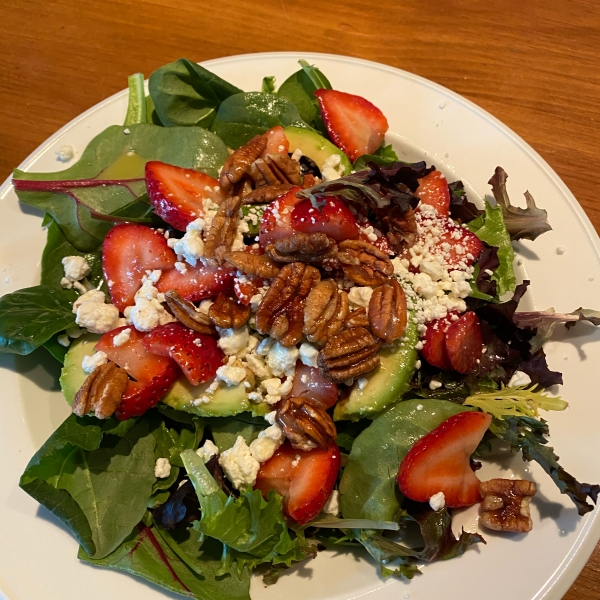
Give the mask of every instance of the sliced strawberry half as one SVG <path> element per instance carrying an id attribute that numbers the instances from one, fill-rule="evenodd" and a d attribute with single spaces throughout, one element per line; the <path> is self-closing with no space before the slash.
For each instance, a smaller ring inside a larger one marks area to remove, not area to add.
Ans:
<path id="1" fill-rule="evenodd" d="M 483 345 L 479 321 L 477 316 L 474 312 L 470 311 L 465 313 L 456 321 L 451 324 L 446 330 L 444 343 L 447 355 L 452 368 L 462 374 L 468 373 L 476 370 L 482 355 L 483 349 Z"/>
<path id="2" fill-rule="evenodd" d="M 289 150 L 289 142 L 285 134 L 283 127 L 279 125 L 272 128 L 265 133 L 267 137 L 267 147 L 261 156 L 264 158 L 268 154 L 288 154 Z"/>
<path id="3" fill-rule="evenodd" d="M 344 151 L 349 157 L 351 161 L 355 161 L 361 155 L 374 153 L 382 143 L 388 127 L 387 119 L 380 110 L 363 97 L 334 90 L 319 89 L 314 93 L 319 101 L 322 117 L 328 133 L 334 144 Z"/>
<path id="4" fill-rule="evenodd" d="M 175 268 L 163 272 L 156 286 L 159 292 L 165 293 L 170 290 L 175 290 L 184 298 L 192 302 L 198 301 L 216 296 L 220 293 L 231 293 L 235 272 L 225 267 L 216 267 L 199 264 L 194 267 L 188 264 L 186 272 L 182 273 Z"/>
<path id="5" fill-rule="evenodd" d="M 425 177 L 419 180 L 419 186 L 414 195 L 420 198 L 422 203 L 434 207 L 440 216 L 449 216 L 450 194 L 447 181 L 445 177 L 441 172 L 436 170 L 431 172 Z"/>
<path id="6" fill-rule="evenodd" d="M 283 497 L 284 515 L 301 525 L 307 523 L 319 514 L 329 498 L 335 484 L 340 466 L 340 450 L 334 442 L 325 450 L 315 449 L 308 451 L 295 450 L 287 441 L 276 452 L 272 458 L 262 464 L 254 488 L 260 490 L 265 498 L 270 490 L 274 490 Z"/>
<path id="7" fill-rule="evenodd" d="M 314 202 L 308 199 L 303 200 L 294 207 L 291 217 L 291 225 L 294 230 L 305 233 L 324 233 L 329 237 L 337 241 L 342 241 L 348 239 L 357 239 L 359 235 L 359 228 L 353 215 L 345 204 L 340 200 L 334 197 L 324 197 L 322 201 Z"/>
<path id="8" fill-rule="evenodd" d="M 301 199 L 296 197 L 296 193 L 302 189 L 299 187 L 294 187 L 290 191 L 275 199 L 266 209 L 262 215 L 259 234 L 259 244 L 263 249 L 271 241 L 284 237 L 288 237 L 293 233 L 292 222 L 291 218 L 294 207 L 302 201 Z"/>
<path id="9" fill-rule="evenodd" d="M 462 227 L 449 223 L 444 227 L 444 231 L 440 237 L 436 245 L 437 251 L 442 253 L 444 257 L 444 261 L 449 265 L 459 265 L 461 262 L 468 266 L 472 265 L 478 258 L 483 248 L 481 240 L 473 233 Z M 449 244 L 450 250 L 445 250 L 445 244 Z"/>
<path id="10" fill-rule="evenodd" d="M 95 346 L 96 350 L 105 352 L 110 360 L 126 370 L 135 381 L 130 380 L 127 387 L 121 403 L 116 412 L 117 417 L 122 420 L 141 415 L 151 408 L 168 392 L 181 372 L 173 360 L 147 352 L 143 345 L 144 334 L 137 331 L 132 325 L 115 329 L 103 335 Z M 123 344 L 118 346 L 114 344 L 114 337 L 125 330 L 130 330 L 129 339 Z"/>
<path id="11" fill-rule="evenodd" d="M 448 317 L 430 322 L 427 326 L 423 347 L 421 351 L 422 355 L 427 361 L 431 365 L 442 369 L 449 370 L 453 368 L 447 353 L 445 342 L 445 335 L 452 322 Z"/>
<path id="12" fill-rule="evenodd" d="M 397 479 L 400 490 L 406 497 L 419 502 L 428 502 L 434 494 L 444 492 L 446 506 L 451 507 L 469 506 L 481 501 L 478 478 L 470 467 L 470 458 L 490 425 L 492 419 L 491 415 L 480 412 L 463 412 L 449 418 L 436 428 L 414 443 L 402 462 L 400 466 Z"/>
<path id="13" fill-rule="evenodd" d="M 172 358 L 179 366 L 192 385 L 196 385 L 214 378 L 217 370 L 223 363 L 224 354 L 217 344 L 216 339 L 208 335 L 195 332 L 179 323 L 170 323 L 156 328 L 146 335 L 143 340 L 143 347 L 149 352 L 155 355 Z"/>
<path id="14" fill-rule="evenodd" d="M 324 378 L 319 369 L 298 363 L 295 373 L 292 389 L 290 393 L 290 397 L 306 398 L 314 401 L 318 403 L 326 409 L 330 408 L 335 405 L 338 399 L 338 388 L 337 384 Z"/>
<path id="15" fill-rule="evenodd" d="M 240 303 L 246 306 L 250 305 L 251 300 L 254 295 L 258 294 L 263 284 L 264 279 L 257 276 L 244 275 L 242 276 L 235 276 L 233 286 L 234 292 Z"/>
<path id="16" fill-rule="evenodd" d="M 145 168 L 146 186 L 149 198 L 155 213 L 165 221 L 178 230 L 185 231 L 187 225 L 195 219 L 204 216 L 203 200 L 209 198 L 218 203 L 222 197 L 217 180 L 204 173 L 171 165 L 157 161 L 148 161 Z"/>
<path id="17" fill-rule="evenodd" d="M 104 240 L 102 250 L 102 262 L 104 277 L 107 283 L 113 304 L 122 312 L 127 306 L 131 306 L 135 303 L 134 296 L 141 286 L 144 273 L 148 270 L 173 268 L 176 261 L 176 256 L 167 243 L 163 235 L 151 228 L 140 224 L 120 224 L 111 229 Z"/>

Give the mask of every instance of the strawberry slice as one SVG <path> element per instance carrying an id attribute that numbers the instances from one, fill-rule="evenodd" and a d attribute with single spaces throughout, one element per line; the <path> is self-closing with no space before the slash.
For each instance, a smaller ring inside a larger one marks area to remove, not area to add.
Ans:
<path id="1" fill-rule="evenodd" d="M 444 231 L 440 237 L 436 245 L 437 251 L 443 253 L 444 261 L 449 265 L 457 265 L 462 262 L 468 266 L 472 265 L 477 259 L 483 249 L 483 245 L 480 239 L 473 233 L 462 227 L 449 223 L 444 227 Z M 446 244 L 450 244 L 450 250 L 444 250 Z"/>
<path id="2" fill-rule="evenodd" d="M 338 399 L 338 389 L 337 384 L 324 378 L 319 369 L 298 363 L 295 373 L 292 389 L 290 393 L 290 397 L 306 398 L 314 401 L 320 404 L 323 408 L 328 409 L 335 405 Z"/>
<path id="3" fill-rule="evenodd" d="M 206 174 L 156 161 L 148 161 L 145 167 L 146 186 L 149 198 L 155 212 L 158 216 L 178 230 L 185 231 L 188 224 L 203 215 L 203 200 L 209 198 L 218 203 L 222 198 L 218 181 Z"/>
<path id="4" fill-rule="evenodd" d="M 447 181 L 445 177 L 441 172 L 436 170 L 419 180 L 419 186 L 414 195 L 420 198 L 421 203 L 434 207 L 440 216 L 449 216 L 450 194 Z"/>
<path id="5" fill-rule="evenodd" d="M 102 262 L 104 277 L 107 283 L 113 304 L 123 313 L 125 307 L 135 304 L 134 296 L 141 286 L 143 277 L 146 270 L 163 269 L 170 269 L 174 266 L 176 259 L 174 252 L 169 248 L 163 235 L 147 226 L 136 224 L 120 224 L 111 229 L 104 240 L 102 250 Z"/>
<path id="6" fill-rule="evenodd" d="M 252 276 L 243 274 L 245 275 L 234 277 L 233 290 L 240 303 L 246 306 L 250 305 L 251 300 L 254 295 L 258 294 L 263 284 L 264 279 L 257 276 Z"/>
<path id="7" fill-rule="evenodd" d="M 430 365 L 446 370 L 450 370 L 453 368 L 448 355 L 445 344 L 445 334 L 452 322 L 449 318 L 443 318 L 430 322 L 427 326 L 423 347 L 421 353 Z"/>
<path id="8" fill-rule="evenodd" d="M 191 384 L 196 385 L 214 378 L 217 370 L 223 363 L 224 354 L 217 344 L 216 339 L 208 335 L 195 332 L 179 323 L 170 323 L 156 328 L 146 335 L 143 340 L 143 347 L 149 352 L 155 355 L 172 358 L 179 366 Z"/>
<path id="9" fill-rule="evenodd" d="M 329 237 L 337 241 L 342 241 L 348 239 L 357 239 L 359 235 L 359 228 L 353 215 L 345 204 L 340 200 L 334 197 L 324 197 L 322 201 L 318 200 L 315 204 L 309 199 L 303 200 L 294 207 L 291 216 L 291 225 L 294 230 L 305 233 L 324 233 Z"/>
<path id="10" fill-rule="evenodd" d="M 126 370 L 136 381 L 129 381 L 121 403 L 117 409 L 116 415 L 121 421 L 134 416 L 140 416 L 155 405 L 169 390 L 181 372 L 173 360 L 152 354 L 146 351 L 143 344 L 144 334 L 137 331 L 132 325 L 115 329 L 103 335 L 95 346 L 96 350 L 105 352 L 110 360 Z M 125 330 L 130 330 L 129 339 L 123 344 L 118 346 L 114 345 L 114 337 Z"/>
<path id="11" fill-rule="evenodd" d="M 230 293 L 233 285 L 234 271 L 222 266 L 220 267 L 207 266 L 199 264 L 194 267 L 187 265 L 187 270 L 184 274 L 174 268 L 164 271 L 156 285 L 158 291 L 164 293 L 170 290 L 175 290 L 184 298 L 193 302 L 216 296 L 220 293 Z"/>
<path id="12" fill-rule="evenodd" d="M 280 125 L 272 128 L 265 133 L 267 137 L 267 147 L 261 156 L 264 158 L 268 154 L 288 154 L 289 150 L 289 142 L 285 134 L 283 127 Z"/>
<path id="13" fill-rule="evenodd" d="M 291 215 L 294 207 L 302 201 L 301 199 L 296 197 L 296 193 L 302 188 L 294 187 L 290 191 L 275 199 L 266 209 L 262 215 L 259 234 L 259 244 L 263 249 L 271 241 L 284 237 L 289 237 L 293 232 L 291 221 Z"/>
<path id="14" fill-rule="evenodd" d="M 483 348 L 482 338 L 478 318 L 474 312 L 470 311 L 462 315 L 460 319 L 450 325 L 447 329 L 445 335 L 445 347 L 450 364 L 453 369 L 463 374 L 476 370 L 482 356 Z"/>
<path id="15" fill-rule="evenodd" d="M 262 464 L 254 488 L 260 490 L 265 498 L 270 490 L 274 490 L 283 497 L 284 515 L 301 525 L 307 523 L 319 514 L 329 498 L 335 484 L 340 466 L 340 451 L 334 441 L 326 450 L 316 449 L 308 451 L 295 450 L 287 441 L 276 452 L 272 458 Z"/>
<path id="16" fill-rule="evenodd" d="M 470 467 L 470 457 L 476 449 L 492 420 L 491 415 L 480 412 L 463 412 L 449 418 L 436 428 L 414 443 L 402 462 L 400 466 L 397 479 L 400 490 L 406 497 L 419 502 L 428 502 L 433 495 L 440 492 L 444 493 L 446 506 L 451 507 L 469 506 L 481 501 L 478 478 Z"/>
<path id="17" fill-rule="evenodd" d="M 319 101 L 323 120 L 329 135 L 334 144 L 344 151 L 349 157 L 351 161 L 355 161 L 361 155 L 374 153 L 381 145 L 388 127 L 387 119 L 380 110 L 363 97 L 334 90 L 319 89 L 314 93 Z"/>

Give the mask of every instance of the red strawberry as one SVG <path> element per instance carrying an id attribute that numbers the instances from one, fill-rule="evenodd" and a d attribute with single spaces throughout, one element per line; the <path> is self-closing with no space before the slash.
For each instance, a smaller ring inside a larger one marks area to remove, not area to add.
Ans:
<path id="1" fill-rule="evenodd" d="M 217 344 L 216 339 L 208 335 L 195 332 L 179 323 L 170 323 L 156 328 L 144 336 L 143 345 L 146 350 L 152 354 L 172 358 L 179 366 L 192 385 L 196 385 L 214 378 L 217 370 L 223 363 L 224 354 Z"/>
<path id="2" fill-rule="evenodd" d="M 422 355 L 427 361 L 431 365 L 442 369 L 451 370 L 452 366 L 446 350 L 445 341 L 445 333 L 452 322 L 448 317 L 430 322 L 427 326 L 424 343 L 423 347 L 421 351 Z"/>
<path id="3" fill-rule="evenodd" d="M 327 450 L 315 449 L 308 451 L 295 450 L 287 441 L 276 452 L 272 458 L 262 464 L 254 487 L 262 492 L 265 498 L 270 490 L 274 490 L 283 497 L 284 515 L 301 525 L 307 523 L 319 514 L 329 498 L 335 484 L 340 466 L 340 452 L 338 447 L 333 441 Z"/>
<path id="4" fill-rule="evenodd" d="M 233 288 L 234 292 L 240 303 L 246 306 L 250 305 L 251 298 L 258 293 L 263 284 L 264 279 L 257 276 L 244 275 L 240 277 L 236 276 L 234 279 Z"/>
<path id="5" fill-rule="evenodd" d="M 319 403 L 326 409 L 330 408 L 335 405 L 338 399 L 338 389 L 337 384 L 324 378 L 318 368 L 315 368 L 299 363 L 296 368 L 293 385 L 289 396 L 309 399 Z"/>
<path id="6" fill-rule="evenodd" d="M 276 239 L 290 236 L 293 232 L 291 221 L 291 217 L 294 206 L 303 201 L 295 195 L 302 188 L 294 187 L 288 192 L 277 198 L 267 207 L 262 216 L 260 225 L 259 240 L 260 246 L 264 248 L 270 242 Z"/>
<path id="7" fill-rule="evenodd" d="M 365 98 L 343 92 L 332 90 L 320 89 L 314 92 L 319 101 L 322 117 L 330 137 L 335 145 L 344 151 L 349 157 L 351 161 L 355 161 L 360 155 L 374 153 L 383 142 L 385 133 L 388 129 L 388 121 L 381 111 Z"/>
<path id="8" fill-rule="evenodd" d="M 116 414 L 121 421 L 134 416 L 140 416 L 157 403 L 169 390 L 181 372 L 173 360 L 155 355 L 147 352 L 142 343 L 145 335 L 131 326 L 115 329 L 103 335 L 95 346 L 96 350 L 105 352 L 110 360 L 126 370 L 136 381 L 130 381 Z M 128 341 L 119 346 L 114 346 L 114 337 L 126 329 L 130 330 Z"/>
<path id="9" fill-rule="evenodd" d="M 483 346 L 479 322 L 475 313 L 471 311 L 462 315 L 461 318 L 451 324 L 447 329 L 445 335 L 445 346 L 451 367 L 455 370 L 462 374 L 474 371 L 477 367 L 481 358 Z"/>
<path id="10" fill-rule="evenodd" d="M 233 284 L 234 272 L 225 267 L 218 267 L 206 266 L 201 263 L 194 267 L 187 265 L 187 271 L 183 274 L 175 268 L 163 272 L 155 287 L 162 293 L 175 289 L 184 299 L 194 302 L 215 296 L 222 292 L 227 293 L 231 292 Z"/>
<path id="11" fill-rule="evenodd" d="M 382 235 L 375 240 L 371 239 L 371 238 L 365 231 L 371 224 L 367 221 L 361 223 L 360 227 L 359 240 L 364 241 L 371 244 L 383 252 L 389 255 L 395 254 L 390 245 L 389 241 L 385 235 Z"/>
<path id="12" fill-rule="evenodd" d="M 483 248 L 481 240 L 473 233 L 462 227 L 448 223 L 445 228 L 436 245 L 438 249 L 442 249 L 444 244 L 447 243 L 452 247 L 448 251 L 438 250 L 444 253 L 444 259 L 447 264 L 452 265 L 457 265 L 462 262 L 469 266 L 472 265 L 479 256 Z"/>
<path id="13" fill-rule="evenodd" d="M 444 175 L 439 171 L 434 171 L 423 178 L 419 180 L 419 186 L 414 195 L 420 198 L 421 203 L 432 206 L 437 209 L 439 216 L 449 216 L 450 195 L 447 181 Z"/>
<path id="14" fill-rule="evenodd" d="M 428 502 L 433 495 L 440 492 L 444 493 L 446 506 L 451 507 L 469 506 L 481 501 L 478 478 L 470 467 L 470 458 L 490 425 L 492 418 L 489 414 L 469 411 L 454 415 L 416 442 L 411 448 L 400 465 L 397 479 L 400 490 L 406 497 L 419 502 Z"/>
<path id="15" fill-rule="evenodd" d="M 137 224 L 120 224 L 111 229 L 104 240 L 102 250 L 102 262 L 104 277 L 107 283 L 113 304 L 123 313 L 125 307 L 135 304 L 134 296 L 141 286 L 143 276 L 147 270 L 162 269 L 169 269 L 174 266 L 176 259 L 174 252 L 169 248 L 165 239 L 160 233 L 146 226 Z"/>
<path id="16" fill-rule="evenodd" d="M 307 233 L 325 233 L 329 237 L 337 241 L 342 241 L 348 239 L 357 239 L 359 235 L 359 229 L 354 217 L 346 205 L 340 200 L 334 197 L 324 197 L 322 201 L 317 201 L 315 206 L 311 200 L 307 199 L 300 202 L 294 207 L 291 217 L 292 228 L 296 231 Z"/>
<path id="17" fill-rule="evenodd" d="M 288 154 L 289 150 L 289 142 L 285 134 L 283 127 L 279 125 L 272 128 L 265 133 L 268 139 L 266 148 L 262 155 L 263 159 L 268 154 Z"/>
<path id="18" fill-rule="evenodd" d="M 184 231 L 189 223 L 203 215 L 203 199 L 210 198 L 218 203 L 222 197 L 217 180 L 204 173 L 167 164 L 157 161 L 150 161 L 146 163 L 145 172 L 147 192 L 155 213 L 165 221 L 177 229 Z"/>

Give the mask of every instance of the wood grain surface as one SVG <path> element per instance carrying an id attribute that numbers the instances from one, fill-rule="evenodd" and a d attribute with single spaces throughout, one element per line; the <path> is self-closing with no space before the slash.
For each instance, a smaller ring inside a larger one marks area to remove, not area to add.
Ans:
<path id="1" fill-rule="evenodd" d="M 310 51 L 336 53 L 378 61 L 415 73 L 450 88 L 481 106 L 518 133 L 549 162 L 580 202 L 596 228 L 600 232 L 600 169 L 595 165 L 600 144 L 600 3 L 595 0 L 513 0 L 489 2 L 451 0 L 384 2 L 376 3 L 353 0 L 332 0 L 328 3 L 277 0 L 212 2 L 151 0 L 126 1 L 54 0 L 6 0 L 0 3 L 0 180 L 61 126 L 99 101 L 125 87 L 127 75 L 140 70 L 148 76 L 156 67 L 183 56 L 198 61 L 242 53 L 270 51 Z M 564 599 L 571 600 L 600 600 L 600 545 Z"/>

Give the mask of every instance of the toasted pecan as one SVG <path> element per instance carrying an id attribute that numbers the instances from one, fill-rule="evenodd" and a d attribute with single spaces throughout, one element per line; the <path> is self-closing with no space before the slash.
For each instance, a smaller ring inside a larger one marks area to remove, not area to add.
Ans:
<path id="1" fill-rule="evenodd" d="M 406 329 L 408 318 L 406 296 L 403 289 L 396 279 L 390 279 L 387 283 L 378 287 L 374 290 L 369 303 L 368 312 L 368 317 L 372 332 L 386 343 L 390 343 L 402 337 Z"/>
<path id="2" fill-rule="evenodd" d="M 233 251 L 225 254 L 224 258 L 226 262 L 247 275 L 253 275 L 269 279 L 276 277 L 280 271 L 280 267 L 267 255 L 258 255 L 242 251 Z"/>
<path id="3" fill-rule="evenodd" d="M 175 318 L 188 328 L 199 333 L 208 334 L 214 334 L 215 330 L 208 316 L 196 310 L 194 304 L 182 298 L 176 290 L 170 290 L 165 293 L 164 297 L 168 307 Z"/>
<path id="4" fill-rule="evenodd" d="M 336 255 L 337 247 L 336 243 L 325 234 L 320 232 L 316 233 L 309 233 L 295 232 L 290 236 L 277 239 L 267 245 L 265 252 L 272 260 L 279 262 L 290 262 L 319 263 L 328 258 L 332 258 Z"/>
<path id="5" fill-rule="evenodd" d="M 229 298 L 225 294 L 220 293 L 209 309 L 208 316 L 214 325 L 222 329 L 238 329 L 245 325 L 249 318 L 251 313 L 251 306 L 245 306 Z"/>
<path id="6" fill-rule="evenodd" d="M 349 313 L 344 323 L 344 329 L 350 329 L 356 327 L 360 327 L 369 328 L 370 326 L 368 315 L 365 307 L 360 307 Z"/>
<path id="7" fill-rule="evenodd" d="M 389 258 L 388 254 L 380 250 L 371 244 L 361 240 L 344 240 L 339 245 L 337 256 L 338 260 L 342 263 L 342 268 L 347 278 L 358 284 L 364 286 L 376 286 L 385 283 L 393 272 L 393 266 Z"/>
<path id="8" fill-rule="evenodd" d="M 254 137 L 248 142 L 233 152 L 226 160 L 221 171 L 220 178 L 220 186 L 222 191 L 227 194 L 231 192 L 234 185 L 239 182 L 248 171 L 250 166 L 265 150 L 267 146 L 267 136 L 263 134 Z"/>
<path id="9" fill-rule="evenodd" d="M 340 331 L 349 312 L 349 306 L 347 293 L 339 290 L 335 281 L 329 279 L 322 281 L 312 288 L 307 298 L 304 313 L 304 333 L 309 341 L 323 346 L 328 339 Z"/>
<path id="10" fill-rule="evenodd" d="M 294 187 L 292 184 L 286 183 L 276 183 L 278 184 L 265 185 L 257 188 L 243 195 L 242 200 L 244 204 L 250 204 L 269 203 L 278 197 L 286 193 Z"/>
<path id="11" fill-rule="evenodd" d="M 72 405 L 72 412 L 81 417 L 91 412 L 99 419 L 106 419 L 112 415 L 120 403 L 129 381 L 127 373 L 124 368 L 118 367 L 114 362 L 110 361 L 98 367 L 87 377 L 79 391 L 75 395 Z"/>
<path id="12" fill-rule="evenodd" d="M 498 478 L 480 483 L 480 492 L 483 498 L 480 508 L 480 524 L 488 528 L 499 531 L 516 532 L 523 533 L 531 531 L 533 524 L 530 513 L 530 503 L 537 490 L 535 483 L 527 480 L 515 480 Z"/>
<path id="13" fill-rule="evenodd" d="M 206 261 L 211 265 L 216 266 L 222 263 L 224 257 L 231 249 L 240 219 L 239 212 L 242 202 L 240 197 L 237 196 L 225 198 L 221 204 L 213 219 L 204 244 L 204 256 Z"/>

